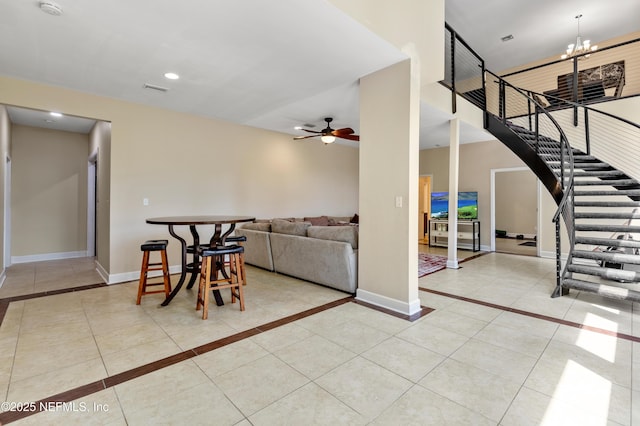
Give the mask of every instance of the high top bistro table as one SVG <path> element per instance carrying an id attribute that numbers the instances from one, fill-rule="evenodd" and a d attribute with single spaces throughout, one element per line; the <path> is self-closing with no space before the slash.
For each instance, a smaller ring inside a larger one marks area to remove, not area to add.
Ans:
<path id="1" fill-rule="evenodd" d="M 196 249 L 200 244 L 200 237 L 196 228 L 197 225 L 215 225 L 215 231 L 209 242 L 211 248 L 224 245 L 227 237 L 234 231 L 236 223 L 255 221 L 255 217 L 245 216 L 231 216 L 203 215 L 201 216 L 176 216 L 149 218 L 145 223 L 163 225 L 168 226 L 170 235 L 177 239 L 181 245 L 181 251 L 182 257 L 181 262 L 182 268 L 180 278 L 178 282 L 168 297 L 162 302 L 161 306 L 167 306 L 180 290 L 186 278 L 187 272 L 191 272 L 191 276 L 187 288 L 191 288 L 195 282 L 197 276 L 199 272 L 199 257 Z M 187 263 L 187 241 L 175 233 L 174 226 L 189 226 L 190 232 L 193 238 L 193 244 L 194 250 L 192 264 Z M 222 299 L 218 291 L 214 291 L 214 296 L 218 305 L 223 305 Z M 229 229 L 222 233 L 222 225 L 229 225 Z"/>

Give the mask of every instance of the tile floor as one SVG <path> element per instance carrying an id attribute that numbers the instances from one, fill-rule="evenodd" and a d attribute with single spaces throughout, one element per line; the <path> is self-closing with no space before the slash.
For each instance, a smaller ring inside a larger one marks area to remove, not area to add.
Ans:
<path id="1" fill-rule="evenodd" d="M 440 271 L 419 279 L 421 304 L 436 309 L 413 323 L 352 302 L 344 293 L 254 268 L 248 267 L 247 310 L 241 313 L 233 304 L 211 308 L 209 320 L 203 322 L 194 310 L 195 293 L 182 290 L 169 307 L 159 308 L 159 296 L 146 296 L 141 306 L 135 306 L 136 282 L 9 302 L 0 329 L 0 392 L 8 403 L 66 400 L 66 404 L 47 403 L 48 410 L 13 421 L 15 412 L 0 414 L 0 422 L 16 424 L 174 424 L 257 425 L 298 424 L 453 425 L 640 425 L 640 346 L 640 329 L 634 304 L 576 292 L 562 298 L 550 299 L 555 274 L 553 260 L 491 252 L 461 263 L 461 269 Z M 12 266 L 1 292 L 9 291 Z M 64 399 L 54 397 L 69 390 Z"/>

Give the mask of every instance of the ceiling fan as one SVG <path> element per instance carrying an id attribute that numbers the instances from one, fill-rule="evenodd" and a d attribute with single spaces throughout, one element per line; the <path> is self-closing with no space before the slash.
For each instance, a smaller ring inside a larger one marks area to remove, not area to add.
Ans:
<path id="1" fill-rule="evenodd" d="M 327 127 L 320 131 L 309 130 L 304 128 L 300 129 L 306 132 L 313 133 L 315 135 L 303 136 L 297 136 L 292 139 L 296 140 L 305 139 L 320 136 L 322 141 L 326 144 L 334 142 L 336 137 L 355 141 L 359 141 L 359 135 L 355 135 L 353 129 L 349 128 L 343 128 L 335 130 L 330 127 L 330 123 L 334 120 L 330 117 L 324 119 L 327 123 Z"/>

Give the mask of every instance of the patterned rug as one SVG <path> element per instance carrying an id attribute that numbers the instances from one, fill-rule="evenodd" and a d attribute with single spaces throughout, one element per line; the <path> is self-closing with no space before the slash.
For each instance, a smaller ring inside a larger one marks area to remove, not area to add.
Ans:
<path id="1" fill-rule="evenodd" d="M 418 278 L 422 277 L 440 270 L 446 268 L 447 258 L 446 256 L 433 255 L 419 252 L 418 255 Z"/>

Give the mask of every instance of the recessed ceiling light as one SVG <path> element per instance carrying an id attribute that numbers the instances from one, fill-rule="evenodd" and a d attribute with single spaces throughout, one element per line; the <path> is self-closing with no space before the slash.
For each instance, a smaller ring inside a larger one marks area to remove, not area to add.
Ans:
<path id="1" fill-rule="evenodd" d="M 178 74 L 172 72 L 168 72 L 164 74 L 165 78 L 172 80 L 176 80 L 180 78 Z"/>
<path id="2" fill-rule="evenodd" d="M 50 115 L 56 117 L 62 117 L 63 114 L 62 114 L 58 112 L 50 112 Z"/>

